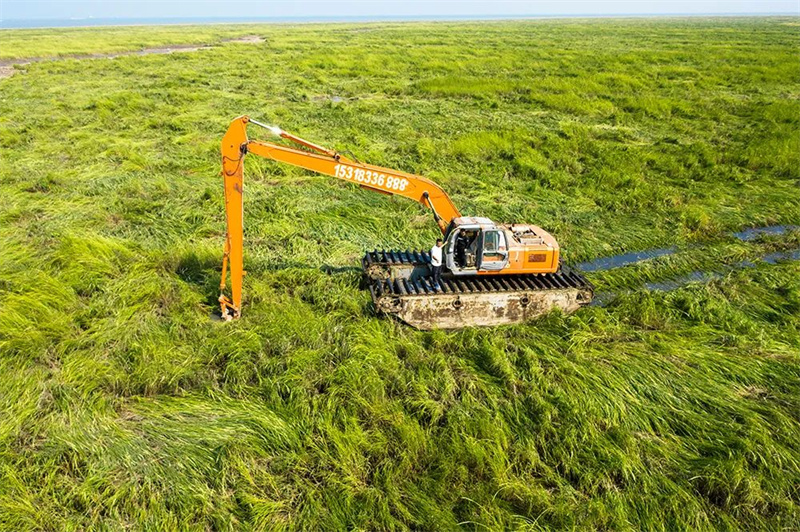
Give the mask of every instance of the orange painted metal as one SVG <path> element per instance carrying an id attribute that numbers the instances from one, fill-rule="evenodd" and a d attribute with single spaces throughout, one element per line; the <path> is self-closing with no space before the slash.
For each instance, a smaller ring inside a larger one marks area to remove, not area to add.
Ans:
<path id="1" fill-rule="evenodd" d="M 221 144 L 221 149 L 226 218 L 226 233 L 219 301 L 224 319 L 232 319 L 240 316 L 242 302 L 243 262 L 243 173 L 245 156 L 250 153 L 340 179 L 380 193 L 403 196 L 418 202 L 431 209 L 443 234 L 451 221 L 462 216 L 447 194 L 435 183 L 421 176 L 351 160 L 335 151 L 315 144 L 270 126 L 265 126 L 278 136 L 295 144 L 300 148 L 248 139 L 246 127 L 250 119 L 246 116 L 240 116 L 231 122 Z M 558 268 L 558 245 L 553 237 L 542 231 L 543 242 L 535 244 L 523 244 L 509 239 L 509 262 L 503 270 L 490 272 L 475 272 L 480 275 L 555 272 Z M 231 285 L 230 298 L 225 293 L 228 272 Z"/>
<path id="2" fill-rule="evenodd" d="M 286 163 L 353 183 L 365 188 L 389 194 L 407 197 L 433 209 L 440 220 L 439 225 L 444 233 L 449 221 L 461 215 L 448 196 L 439 186 L 423 177 L 373 165 L 353 161 L 340 155 L 331 156 L 309 152 L 285 146 L 257 141 L 251 141 L 247 144 L 249 152 L 267 158 Z"/>
<path id="3" fill-rule="evenodd" d="M 244 159 L 247 153 L 251 153 L 347 181 L 378 192 L 410 198 L 433 210 L 439 226 L 443 233 L 451 220 L 461 215 L 445 192 L 435 183 L 420 176 L 351 160 L 334 151 L 315 144 L 285 132 L 270 128 L 281 137 L 306 149 L 299 149 L 267 142 L 248 140 L 246 126 L 250 120 L 247 116 L 240 116 L 232 121 L 221 143 L 221 148 L 226 218 L 226 234 L 219 300 L 224 318 L 229 319 L 238 317 L 241 311 L 243 271 L 243 177 Z M 231 297 L 224 295 L 228 271 L 231 279 Z"/>
<path id="4" fill-rule="evenodd" d="M 507 239 L 510 243 L 508 251 L 508 262 L 502 270 L 496 271 L 477 271 L 476 275 L 485 276 L 512 274 L 528 274 L 551 273 L 557 272 L 559 268 L 560 247 L 555 238 L 539 227 L 535 227 L 535 231 L 541 239 L 541 243 L 531 244 L 518 244 L 507 232 Z"/>
<path id="5" fill-rule="evenodd" d="M 244 272 L 243 267 L 243 177 L 244 155 L 242 147 L 247 141 L 246 127 L 247 117 L 239 117 L 231 123 L 222 141 L 221 149 L 226 219 L 226 232 L 219 300 L 223 318 L 227 319 L 238 318 L 241 312 L 242 288 Z M 231 283 L 231 294 L 230 298 L 224 294 L 227 275 L 226 269 L 230 271 Z"/>

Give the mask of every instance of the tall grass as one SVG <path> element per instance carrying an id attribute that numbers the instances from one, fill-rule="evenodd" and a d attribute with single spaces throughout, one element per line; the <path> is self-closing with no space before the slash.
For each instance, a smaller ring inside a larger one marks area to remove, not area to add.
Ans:
<path id="1" fill-rule="evenodd" d="M 213 42 L 238 34 L 261 34 L 263 44 L 225 44 L 193 53 L 33 63 L 0 84 L 0 501 L 0 530 L 289 530 L 602 529 L 625 530 L 788 530 L 800 528 L 800 266 L 795 262 L 732 271 L 720 279 L 663 293 L 643 290 L 643 283 L 700 270 L 712 270 L 797 245 L 796 233 L 741 244 L 728 232 L 764 224 L 800 224 L 796 27 L 794 18 L 314 25 L 0 32 L 0 52 L 18 57 L 128 50 L 167 44 Z M 246 306 L 241 321 L 215 322 L 224 221 L 217 145 L 229 119 L 244 112 L 367 161 L 428 175 L 443 184 L 466 214 L 541 224 L 557 235 L 569 263 L 625 251 L 677 245 L 681 253 L 590 278 L 601 288 L 621 293 L 611 304 L 511 327 L 421 332 L 377 315 L 360 283 L 358 261 L 365 249 L 429 246 L 437 231 L 420 206 L 249 157 L 246 172 Z"/>

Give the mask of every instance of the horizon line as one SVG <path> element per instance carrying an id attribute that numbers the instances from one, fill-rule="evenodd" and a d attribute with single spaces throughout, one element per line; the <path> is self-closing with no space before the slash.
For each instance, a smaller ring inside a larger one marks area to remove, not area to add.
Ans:
<path id="1" fill-rule="evenodd" d="M 725 17 L 800 17 L 800 12 L 724 12 L 678 13 L 654 12 L 655 13 L 563 14 L 512 14 L 496 14 L 424 15 L 373 15 L 263 16 L 242 18 L 236 17 L 116 17 L 28 18 L 0 19 L 0 29 L 44 29 L 128 26 L 174 26 L 236 24 L 305 23 L 386 22 L 393 21 L 480 21 L 548 19 L 613 18 L 663 18 L 667 17 L 686 18 Z M 20 23 L 75 22 L 76 24 L 29 26 L 4 26 L 4 23 Z M 78 24 L 87 21 L 96 21 L 97 24 Z M 119 22 L 105 24 L 104 22 Z"/>

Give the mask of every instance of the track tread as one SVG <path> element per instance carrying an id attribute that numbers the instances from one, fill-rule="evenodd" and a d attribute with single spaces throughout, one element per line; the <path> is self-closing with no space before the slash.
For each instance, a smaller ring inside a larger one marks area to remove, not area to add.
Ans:
<path id="1" fill-rule="evenodd" d="M 565 266 L 558 272 L 550 274 L 521 274 L 451 278 L 442 280 L 439 290 L 433 286 L 431 278 L 420 278 L 416 280 L 398 279 L 393 282 L 372 281 L 369 287 L 372 293 L 378 295 L 422 296 L 440 294 L 461 294 L 499 292 L 516 292 L 558 290 L 581 288 L 593 289 L 591 283 L 577 271 Z M 382 265 L 429 265 L 431 261 L 429 253 L 415 250 L 374 250 L 366 253 L 362 261 L 365 266 Z"/>

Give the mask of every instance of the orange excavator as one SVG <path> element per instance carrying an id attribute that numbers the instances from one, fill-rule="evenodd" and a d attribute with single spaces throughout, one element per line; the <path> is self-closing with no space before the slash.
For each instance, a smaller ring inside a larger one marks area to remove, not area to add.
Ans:
<path id="1" fill-rule="evenodd" d="M 496 224 L 487 218 L 462 216 L 449 197 L 436 183 L 420 176 L 356 161 L 339 152 L 313 143 L 269 125 L 241 116 L 232 121 L 221 143 L 227 230 L 225 242 L 219 300 L 223 318 L 230 320 L 241 316 L 243 280 L 243 180 L 245 155 L 253 154 L 340 179 L 383 194 L 402 196 L 418 202 L 430 210 L 443 235 L 444 244 L 443 257 L 446 272 L 439 286 L 433 286 L 430 275 L 430 255 L 424 251 L 375 250 L 365 253 L 362 263 L 375 306 L 381 312 L 395 315 L 411 325 L 422 329 L 517 323 L 540 315 L 554 308 L 569 312 L 591 302 L 593 287 L 581 274 L 560 265 L 559 247 L 554 237 L 539 227 L 527 224 Z M 259 126 L 292 145 L 250 140 L 247 135 L 247 124 Z M 228 272 L 231 280 L 230 296 L 225 295 Z"/>

